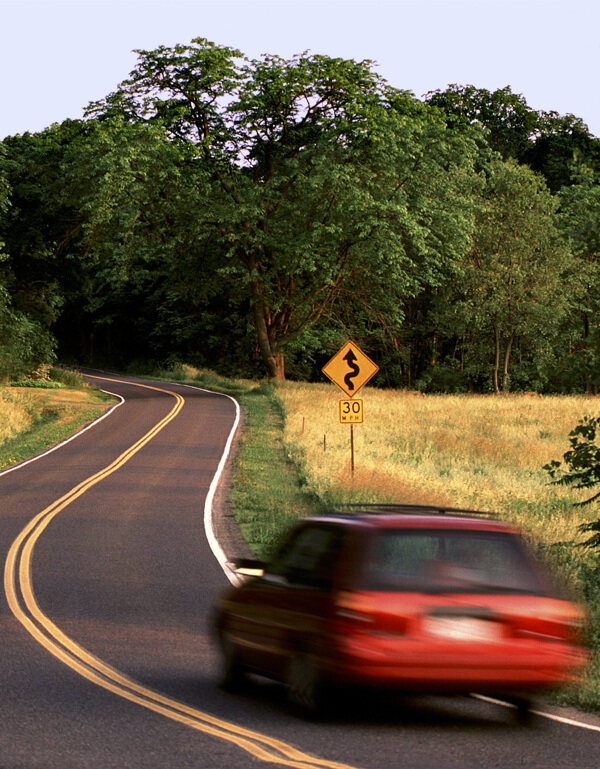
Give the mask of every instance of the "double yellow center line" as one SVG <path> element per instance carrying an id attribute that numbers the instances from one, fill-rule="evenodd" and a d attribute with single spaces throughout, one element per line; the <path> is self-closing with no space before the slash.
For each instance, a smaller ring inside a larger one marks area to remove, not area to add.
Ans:
<path id="1" fill-rule="evenodd" d="M 10 609 L 18 620 L 39 644 L 66 665 L 91 682 L 123 698 L 196 730 L 234 744 L 263 761 L 299 769 L 354 769 L 351 766 L 314 757 L 284 742 L 215 717 L 144 686 L 115 669 L 93 655 L 70 638 L 42 612 L 35 599 L 32 582 L 32 561 L 35 544 L 52 520 L 64 509 L 98 483 L 112 475 L 148 443 L 179 414 L 185 403 L 184 398 L 175 392 L 157 387 L 135 383 L 139 387 L 167 394 L 175 399 L 175 404 L 168 414 L 135 443 L 106 467 L 84 480 L 33 518 L 16 539 L 9 550 L 4 571 L 4 587 Z M 94 377 L 106 381 L 120 381 L 103 377 Z"/>

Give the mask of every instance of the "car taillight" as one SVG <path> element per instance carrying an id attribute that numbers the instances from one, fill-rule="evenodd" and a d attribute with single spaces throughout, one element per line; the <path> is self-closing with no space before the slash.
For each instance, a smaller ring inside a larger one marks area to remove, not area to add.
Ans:
<path id="1" fill-rule="evenodd" d="M 520 622 L 513 627 L 513 632 L 516 637 L 550 641 L 556 641 L 576 644 L 580 644 L 584 643 L 585 622 L 583 617 L 579 616 L 571 616 L 560 618 L 554 618 L 550 620 L 538 619 L 532 618 L 525 622 Z"/>
<path id="2" fill-rule="evenodd" d="M 341 595 L 334 607 L 334 616 L 335 632 L 341 635 L 347 635 L 366 634 L 373 635 L 404 634 L 407 626 L 407 619 L 376 605 L 373 600 L 365 600 L 364 596 L 348 593 Z"/>

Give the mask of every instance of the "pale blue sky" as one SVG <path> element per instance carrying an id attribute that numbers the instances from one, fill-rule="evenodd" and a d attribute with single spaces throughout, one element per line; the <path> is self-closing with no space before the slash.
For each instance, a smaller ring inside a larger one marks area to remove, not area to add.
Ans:
<path id="1" fill-rule="evenodd" d="M 600 70 L 600 0 L 145 0 L 0 0 L 0 138 L 27 131 L 34 132 L 67 118 L 81 118 L 88 103 L 109 94 L 137 63 L 133 50 L 188 42 L 194 37 L 204 37 L 221 44 L 235 46 L 251 57 L 267 52 L 287 57 L 305 50 L 338 57 L 376 60 L 379 73 L 393 86 L 412 91 L 418 98 L 428 91 L 445 88 L 449 83 L 470 84 L 491 90 L 508 85 L 534 108 L 573 114 L 585 120 L 594 135 L 600 136 L 600 103 L 598 81 Z"/>

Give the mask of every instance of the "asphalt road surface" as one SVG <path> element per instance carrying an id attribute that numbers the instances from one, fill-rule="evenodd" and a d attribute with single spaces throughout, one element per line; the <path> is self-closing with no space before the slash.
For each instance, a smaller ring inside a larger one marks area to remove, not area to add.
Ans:
<path id="1" fill-rule="evenodd" d="M 357 698 L 320 724 L 300 721 L 288 713 L 281 687 L 257 679 L 244 695 L 227 694 L 217 687 L 217 658 L 208 623 L 215 596 L 229 584 L 215 553 L 241 555 L 244 547 L 227 511 L 225 474 L 215 495 L 215 478 L 237 419 L 236 404 L 228 397 L 193 388 L 106 376 L 94 382 L 120 396 L 120 405 L 89 429 L 56 450 L 0 476 L 0 549 L 4 566 L 4 588 L 0 602 L 0 769 L 244 769 L 257 766 L 289 766 L 301 769 L 427 769 L 598 768 L 600 764 L 600 719 L 538 705 L 540 713 L 530 726 L 517 726 L 508 707 L 474 698 Z M 211 546 L 204 521 L 210 511 L 216 539 Z"/>

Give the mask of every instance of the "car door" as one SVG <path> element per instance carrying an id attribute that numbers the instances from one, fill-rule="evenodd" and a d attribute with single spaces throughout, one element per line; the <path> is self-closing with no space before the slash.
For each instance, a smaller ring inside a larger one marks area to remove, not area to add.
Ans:
<path id="1" fill-rule="evenodd" d="M 279 679 L 283 678 L 290 650 L 294 644 L 301 643 L 317 647 L 322 641 L 330 611 L 332 586 L 341 548 L 342 538 L 341 528 L 334 525 L 308 523 L 298 528 L 283 545 L 262 576 L 252 581 L 245 591 L 245 639 L 244 662 L 249 668 Z"/>

